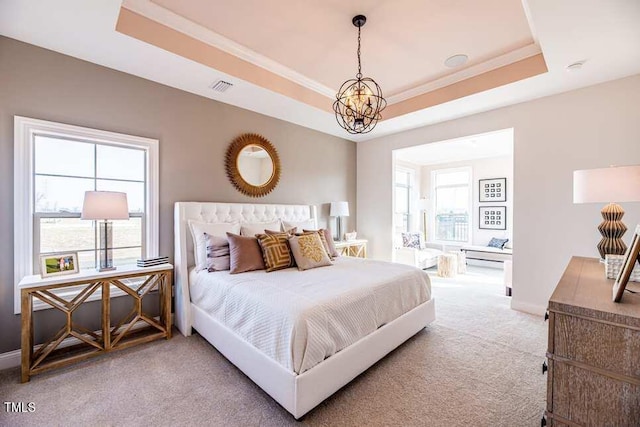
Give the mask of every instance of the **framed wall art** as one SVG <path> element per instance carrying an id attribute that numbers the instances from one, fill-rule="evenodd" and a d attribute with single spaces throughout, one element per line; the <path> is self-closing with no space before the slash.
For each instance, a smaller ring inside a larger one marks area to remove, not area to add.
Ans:
<path id="1" fill-rule="evenodd" d="M 506 202 L 506 178 L 492 178 L 490 179 L 479 179 L 479 202 Z"/>
<path id="2" fill-rule="evenodd" d="M 506 230 L 506 206 L 479 206 L 479 229 L 502 230 Z"/>

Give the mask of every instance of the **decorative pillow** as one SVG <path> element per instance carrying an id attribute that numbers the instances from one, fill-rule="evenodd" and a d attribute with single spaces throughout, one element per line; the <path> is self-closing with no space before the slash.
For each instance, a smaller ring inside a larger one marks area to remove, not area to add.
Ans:
<path id="1" fill-rule="evenodd" d="M 261 250 L 257 238 L 250 236 L 242 236 L 235 234 L 227 233 L 229 243 L 230 257 L 230 273 L 233 274 L 256 270 L 261 270 L 265 268 Z"/>
<path id="2" fill-rule="evenodd" d="M 424 244 L 422 240 L 422 233 L 410 232 L 408 233 L 403 231 L 402 235 L 403 247 L 409 248 L 422 249 L 424 248 Z"/>
<path id="3" fill-rule="evenodd" d="M 241 226 L 240 234 L 244 236 L 254 236 L 257 234 L 264 234 L 266 229 L 275 230 L 281 230 L 281 223 L 280 219 L 275 221 L 259 223 L 242 223 Z"/>
<path id="4" fill-rule="evenodd" d="M 318 233 L 307 233 L 307 234 L 289 237 L 289 243 L 298 268 L 300 270 L 306 270 L 319 267 L 333 265 L 321 241 Z"/>
<path id="5" fill-rule="evenodd" d="M 207 270 L 210 272 L 228 270 L 230 269 L 230 256 L 229 243 L 227 237 L 221 237 L 210 235 L 205 232 L 206 246 L 206 258 Z"/>
<path id="6" fill-rule="evenodd" d="M 256 237 L 262 250 L 262 255 L 267 272 L 270 272 L 295 266 L 288 242 L 289 234 L 282 232 L 277 234 L 257 234 Z"/>
<path id="7" fill-rule="evenodd" d="M 330 254 L 331 249 L 325 235 L 325 229 L 313 230 L 308 230 L 304 229 L 302 233 L 315 233 L 319 236 L 325 250 L 330 258 L 332 258 L 331 252 Z"/>
<path id="8" fill-rule="evenodd" d="M 510 239 L 506 239 L 492 238 L 488 244 L 487 246 L 490 247 L 498 248 L 499 249 L 503 249 L 505 245 L 508 241 Z"/>
<path id="9" fill-rule="evenodd" d="M 317 229 L 316 221 L 313 219 L 308 219 L 310 220 L 300 221 L 283 221 L 283 229 L 286 230 L 290 229 L 295 227 L 299 229 Z"/>
<path id="10" fill-rule="evenodd" d="M 331 230 L 327 228 L 328 229 L 320 229 L 315 231 L 321 232 L 325 236 L 323 241 L 321 235 L 321 240 L 323 244 L 327 243 L 325 247 L 331 259 L 338 257 L 340 255 L 336 248 L 334 244 L 333 238 Z M 303 229 L 303 232 L 313 231 L 315 230 L 309 230 Z"/>
<path id="11" fill-rule="evenodd" d="M 284 233 L 288 235 L 288 236 L 295 235 L 297 232 L 297 228 L 295 227 L 289 229 L 284 231 L 280 231 L 265 229 L 264 232 L 266 234 L 279 234 Z"/>
<path id="12" fill-rule="evenodd" d="M 212 236 L 226 237 L 226 233 L 231 233 L 238 234 L 240 231 L 240 224 L 236 222 L 232 223 L 211 223 L 189 220 L 188 222 L 194 244 L 194 254 L 196 271 L 200 271 L 207 268 L 207 257 L 205 233 Z"/>

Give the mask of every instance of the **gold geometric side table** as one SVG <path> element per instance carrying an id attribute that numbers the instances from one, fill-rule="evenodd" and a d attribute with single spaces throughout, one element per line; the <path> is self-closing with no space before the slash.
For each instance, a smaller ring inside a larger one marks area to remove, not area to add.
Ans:
<path id="1" fill-rule="evenodd" d="M 27 276 L 20 281 L 19 287 L 21 294 L 21 349 L 21 382 L 28 382 L 31 376 L 54 368 L 68 365 L 103 353 L 162 338 L 171 339 L 171 291 L 173 266 L 167 263 L 152 267 L 125 266 L 113 271 L 82 270 L 76 274 L 43 278 L 39 275 Z M 65 324 L 56 334 L 34 350 L 34 335 L 33 312 L 35 299 L 63 313 L 65 318 Z M 97 299 L 101 300 L 101 330 L 91 331 L 74 321 L 73 315 L 86 301 Z M 129 295 L 134 303 L 131 312 L 112 326 L 110 298 L 115 294 Z M 144 312 L 142 306 L 143 298 L 153 291 L 157 291 L 159 295 L 159 315 L 157 319 Z M 62 345 L 66 338 L 75 338 L 78 343 L 68 346 Z"/>

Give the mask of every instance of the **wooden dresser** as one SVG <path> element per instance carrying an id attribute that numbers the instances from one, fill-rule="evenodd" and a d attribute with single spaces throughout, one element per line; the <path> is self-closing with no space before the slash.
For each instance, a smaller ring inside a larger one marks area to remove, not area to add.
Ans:
<path id="1" fill-rule="evenodd" d="M 612 303 L 612 281 L 605 278 L 604 267 L 596 258 L 573 257 L 549 301 L 548 373 L 546 423 L 553 426 L 640 426 L 640 285 L 631 281 L 626 288 L 639 292 L 634 294 L 626 291 L 620 303 Z"/>

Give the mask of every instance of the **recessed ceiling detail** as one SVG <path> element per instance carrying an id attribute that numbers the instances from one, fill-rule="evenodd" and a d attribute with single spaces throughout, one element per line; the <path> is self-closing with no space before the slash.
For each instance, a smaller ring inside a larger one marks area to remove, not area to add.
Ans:
<path id="1" fill-rule="evenodd" d="M 353 74 L 355 53 L 350 15 L 338 1 L 301 3 L 295 0 L 282 0 L 278 8 L 259 0 L 226 3 L 223 12 L 206 0 L 181 1 L 175 0 L 124 0 L 116 27 L 117 31 L 227 74 L 327 112 L 331 112 L 336 93 L 345 76 Z M 355 2 L 371 20 L 366 42 L 362 48 L 363 66 L 384 89 L 389 106 L 382 116 L 383 121 L 547 72 L 546 63 L 532 33 L 520 0 L 465 0 L 458 2 L 427 2 L 415 0 L 396 0 L 383 2 Z M 456 51 L 463 51 L 469 59 L 451 70 L 442 61 Z M 407 19 L 406 10 L 412 10 L 411 19 Z M 313 18 L 301 20 L 300 15 Z"/>

